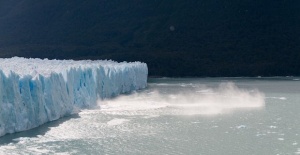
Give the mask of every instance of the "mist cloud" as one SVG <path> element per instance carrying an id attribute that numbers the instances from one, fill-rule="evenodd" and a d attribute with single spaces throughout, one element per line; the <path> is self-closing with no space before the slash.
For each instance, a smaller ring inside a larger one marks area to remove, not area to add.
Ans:
<path id="1" fill-rule="evenodd" d="M 238 87 L 233 83 L 229 82 L 227 83 L 221 83 L 217 88 L 213 88 L 205 86 L 205 85 L 195 89 L 190 89 L 187 87 L 183 89 L 176 93 L 172 92 L 162 92 L 156 89 L 135 93 L 128 95 L 121 96 L 111 100 L 100 101 L 100 105 L 103 110 L 104 111 L 112 113 L 118 113 L 126 111 L 132 114 L 135 113 L 142 114 L 144 113 L 146 115 L 154 112 L 159 115 L 210 115 L 228 113 L 243 109 L 259 109 L 265 107 L 265 97 L 263 93 L 256 89 L 243 89 Z"/>

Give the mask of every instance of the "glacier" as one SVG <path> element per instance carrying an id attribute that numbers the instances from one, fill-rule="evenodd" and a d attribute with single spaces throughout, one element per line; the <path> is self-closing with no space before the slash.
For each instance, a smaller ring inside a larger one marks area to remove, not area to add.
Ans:
<path id="1" fill-rule="evenodd" d="M 102 99 L 114 97 L 120 94 L 144 88 L 147 86 L 147 81 L 148 71 L 147 64 L 140 62 L 123 62 L 119 63 L 111 60 L 95 60 L 97 61 L 85 60 L 78 61 L 70 60 L 54 60 L 31 58 L 29 59 L 17 57 L 0 59 L 0 136 L 11 133 L 27 130 L 38 126 L 50 121 L 56 120 L 62 117 L 76 113 L 81 109 L 86 108 L 91 108 L 97 106 L 97 102 Z"/>

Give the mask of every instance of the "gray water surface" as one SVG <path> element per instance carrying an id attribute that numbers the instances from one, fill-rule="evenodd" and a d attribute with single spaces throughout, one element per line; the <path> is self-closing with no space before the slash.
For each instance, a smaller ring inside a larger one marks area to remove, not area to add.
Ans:
<path id="1" fill-rule="evenodd" d="M 149 79 L 148 88 L 143 90 L 104 101 L 99 101 L 101 108 L 96 109 L 84 110 L 78 114 L 52 122 L 31 130 L 4 136 L 0 138 L 0 154 L 126 154 L 130 155 L 137 154 L 217 154 L 243 155 L 252 154 L 300 154 L 300 121 L 299 117 L 300 103 L 300 82 L 298 77 L 290 77 L 282 78 L 211 78 L 177 79 L 167 78 Z"/>

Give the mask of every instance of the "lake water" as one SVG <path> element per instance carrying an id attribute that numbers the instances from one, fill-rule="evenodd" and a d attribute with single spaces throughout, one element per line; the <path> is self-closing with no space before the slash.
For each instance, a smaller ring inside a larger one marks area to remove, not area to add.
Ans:
<path id="1" fill-rule="evenodd" d="M 117 97 L 113 99 L 99 102 L 101 108 L 85 110 L 76 115 L 58 120 L 28 131 L 7 135 L 0 138 L 0 154 L 120 154 L 124 155 L 143 154 L 184 154 L 217 154 L 243 155 L 254 154 L 272 155 L 279 154 L 300 154 L 300 82 L 298 77 L 275 78 L 207 78 L 175 79 L 169 78 L 149 79 L 148 89 Z"/>

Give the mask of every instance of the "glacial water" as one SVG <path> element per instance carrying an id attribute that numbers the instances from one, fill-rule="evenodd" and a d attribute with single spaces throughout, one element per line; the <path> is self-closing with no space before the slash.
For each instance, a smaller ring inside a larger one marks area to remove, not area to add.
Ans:
<path id="1" fill-rule="evenodd" d="M 35 129 L 7 135 L 0 137 L 0 154 L 103 154 L 120 154 L 124 155 L 145 154 L 166 154 L 183 155 L 192 154 L 217 155 L 222 154 L 239 155 L 262 154 L 266 155 L 285 154 L 300 154 L 300 77 L 276 77 L 274 78 L 192 78 L 188 79 L 174 78 L 149 79 L 147 89 L 120 96 L 109 100 L 99 101 L 100 108 L 84 110 L 78 114 L 63 118 L 53 122 L 47 123 Z"/>

